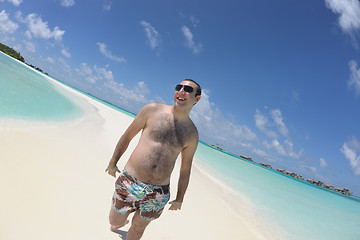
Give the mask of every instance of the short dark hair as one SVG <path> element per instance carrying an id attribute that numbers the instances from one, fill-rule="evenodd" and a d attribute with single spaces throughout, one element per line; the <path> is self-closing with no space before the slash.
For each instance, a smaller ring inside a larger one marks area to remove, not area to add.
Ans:
<path id="1" fill-rule="evenodd" d="M 196 84 L 197 86 L 195 97 L 202 94 L 201 93 L 202 90 L 199 84 L 195 81 L 191 79 L 186 79 L 183 81 L 190 81 Z"/>

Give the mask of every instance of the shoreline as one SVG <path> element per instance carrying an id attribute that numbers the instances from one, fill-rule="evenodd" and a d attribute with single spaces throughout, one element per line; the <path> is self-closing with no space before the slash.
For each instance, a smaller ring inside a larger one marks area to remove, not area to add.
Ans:
<path id="1" fill-rule="evenodd" d="M 215 187 L 219 199 L 224 206 L 246 226 L 258 239 L 267 240 L 284 240 L 289 239 L 282 230 L 282 229 L 275 225 L 271 219 L 263 214 L 259 208 L 246 196 L 242 194 L 239 190 L 228 185 L 225 180 L 215 176 L 216 174 L 204 164 L 194 158 L 195 165 L 193 165 L 201 175 L 206 180 L 207 184 L 211 184 L 213 190 Z"/>
<path id="2" fill-rule="evenodd" d="M 222 153 L 238 159 L 245 162 L 249 163 L 262 168 L 269 171 L 273 172 L 290 179 L 299 182 L 316 188 L 331 193 L 335 194 L 342 197 L 348 198 L 348 199 L 360 202 L 360 196 L 352 195 L 347 195 L 334 190 L 311 183 L 304 179 L 303 180 L 298 178 L 293 177 L 280 171 L 277 169 L 270 168 L 254 161 L 253 160 L 249 160 L 241 156 L 238 156 L 234 154 L 218 148 L 215 146 L 210 145 L 207 143 L 202 141 L 198 141 L 201 143 L 213 149 Z"/>

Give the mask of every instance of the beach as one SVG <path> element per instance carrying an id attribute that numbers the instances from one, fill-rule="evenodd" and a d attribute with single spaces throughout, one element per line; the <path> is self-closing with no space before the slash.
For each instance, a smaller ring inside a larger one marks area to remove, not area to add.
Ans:
<path id="1" fill-rule="evenodd" d="M 0 239 L 88 239 L 121 239 L 123 232 L 128 230 L 129 224 L 116 233 L 109 231 L 108 216 L 115 179 L 107 174 L 105 170 L 118 140 L 133 118 L 60 83 L 44 75 L 50 81 L 62 88 L 74 97 L 84 112 L 81 117 L 66 121 L 50 121 L 46 122 L 0 119 L 0 169 L 2 196 L 2 203 L 0 207 Z M 181 211 L 169 211 L 167 206 L 159 220 L 153 221 L 146 230 L 142 239 L 239 239 L 253 240 L 262 238 L 254 232 L 245 220 L 236 216 L 222 200 L 222 190 L 196 167 L 196 159 L 194 159 L 195 164 L 193 168 L 190 182 Z M 123 167 L 139 139 L 138 134 L 130 144 L 127 150 L 118 163 L 119 170 Z M 179 157 L 171 179 L 171 200 L 176 196 L 179 162 Z"/>

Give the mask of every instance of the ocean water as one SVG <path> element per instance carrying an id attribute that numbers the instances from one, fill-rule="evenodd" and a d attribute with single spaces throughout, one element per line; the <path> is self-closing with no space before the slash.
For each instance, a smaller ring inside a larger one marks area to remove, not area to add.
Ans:
<path id="1" fill-rule="evenodd" d="M 264 239 L 315 240 L 360 240 L 360 198 L 351 198 L 316 187 L 300 180 L 296 180 L 272 170 L 265 168 L 240 158 L 220 151 L 200 142 L 196 155 L 197 163 L 212 179 L 225 188 L 229 188 L 224 193 L 223 199 L 234 212 L 246 217 L 245 221 L 249 222 L 255 232 L 261 232 Z M 230 188 L 232 194 L 226 194 Z"/>
<path id="2" fill-rule="evenodd" d="M 37 120 L 44 121 L 60 121 L 78 117 L 82 115 L 82 109 L 75 102 L 71 100 L 69 94 L 60 87 L 51 82 L 42 75 L 21 64 L 15 60 L 0 52 L 0 118 L 15 119 Z"/>
<path id="3" fill-rule="evenodd" d="M 221 197 L 225 204 L 247 224 L 254 232 L 259 234 L 260 239 L 273 240 L 360 240 L 360 199 L 350 198 L 315 187 L 305 182 L 299 181 L 249 162 L 240 158 L 220 151 L 200 142 L 195 157 L 195 165 L 212 179 L 209 183 L 221 190 Z M 66 119 L 80 116 L 82 112 L 81 108 L 68 93 L 39 74 L 28 69 L 21 64 L 0 53 L 0 118 L 53 121 Z M 89 95 L 94 99 L 128 115 L 134 117 L 133 114 Z"/>

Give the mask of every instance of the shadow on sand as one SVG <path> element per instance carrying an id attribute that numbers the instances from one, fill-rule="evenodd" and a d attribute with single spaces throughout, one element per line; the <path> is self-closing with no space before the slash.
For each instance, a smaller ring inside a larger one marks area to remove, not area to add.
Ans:
<path id="1" fill-rule="evenodd" d="M 119 234 L 119 237 L 123 240 L 125 240 L 126 239 L 127 231 L 119 230 L 115 230 L 112 232 Z"/>

